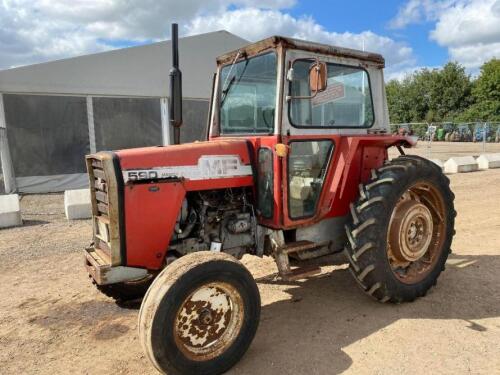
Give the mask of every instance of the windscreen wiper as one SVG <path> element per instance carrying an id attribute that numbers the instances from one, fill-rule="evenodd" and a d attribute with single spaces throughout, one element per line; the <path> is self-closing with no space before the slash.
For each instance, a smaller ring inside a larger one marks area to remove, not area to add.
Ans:
<path id="1" fill-rule="evenodd" d="M 235 81 L 236 80 L 236 76 L 233 76 L 230 80 L 226 87 L 222 90 L 221 101 L 220 106 L 222 107 L 223 104 L 232 85 Z"/>
<path id="2" fill-rule="evenodd" d="M 221 94 L 221 99 L 220 106 L 221 108 L 233 84 L 236 80 L 236 74 L 230 78 L 229 82 L 227 82 L 227 77 L 226 79 L 223 86 Z M 228 73 L 228 78 L 231 73 L 236 62 L 239 56 L 242 55 L 245 60 L 245 64 L 239 76 L 238 80 L 242 77 L 248 65 L 249 59 L 248 61 L 247 55 L 246 53 L 242 53 L 238 52 L 232 64 Z"/>

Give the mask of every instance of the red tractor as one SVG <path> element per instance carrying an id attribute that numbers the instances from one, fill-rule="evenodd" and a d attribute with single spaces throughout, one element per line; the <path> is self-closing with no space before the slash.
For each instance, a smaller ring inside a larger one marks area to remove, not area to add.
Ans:
<path id="1" fill-rule="evenodd" d="M 251 274 L 238 260 L 245 254 L 274 257 L 282 280 L 305 279 L 321 270 L 318 265 L 331 254 L 344 251 L 352 276 L 366 294 L 381 302 L 407 302 L 422 296 L 434 285 L 445 266 L 454 233 L 455 211 L 449 181 L 435 164 L 419 157 L 404 155 L 403 147 L 412 147 L 416 141 L 413 137 L 390 134 L 383 74 L 384 58 L 376 54 L 281 37 L 271 37 L 219 57 L 211 104 L 207 141 L 97 153 L 87 157 L 93 206 L 94 244 L 85 253 L 86 268 L 100 290 L 117 299 L 144 297 L 139 315 L 139 337 L 147 356 L 159 371 L 171 374 L 216 374 L 226 371 L 242 357 L 256 333 L 261 309 L 259 291 Z M 182 119 L 176 28 L 173 32 L 174 67 L 171 71 L 170 119 L 177 143 Z M 389 161 L 387 150 L 395 146 L 402 155 Z"/>

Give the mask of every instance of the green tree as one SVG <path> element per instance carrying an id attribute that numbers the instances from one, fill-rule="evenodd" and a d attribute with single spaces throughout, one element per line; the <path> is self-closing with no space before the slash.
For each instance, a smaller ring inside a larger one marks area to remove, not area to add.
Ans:
<path id="1" fill-rule="evenodd" d="M 472 102 L 471 94 L 472 84 L 469 75 L 465 73 L 465 68 L 456 62 L 449 62 L 441 69 L 436 71 L 435 76 L 431 78 L 430 88 L 431 92 L 430 97 L 429 110 L 433 111 L 438 121 L 451 121 L 455 115 L 465 110 Z"/>
<path id="2" fill-rule="evenodd" d="M 457 117 L 464 121 L 500 121 L 500 59 L 493 59 L 481 65 L 480 74 L 474 82 L 472 90 L 472 96 L 473 104 Z"/>
<path id="3" fill-rule="evenodd" d="M 466 73 L 464 67 L 454 62 L 450 62 L 440 69 L 422 69 L 411 74 L 401 81 L 391 80 L 386 86 L 390 118 L 392 122 L 420 122 L 425 121 L 429 122 L 448 121 L 466 109 L 472 102 L 471 94 L 472 84 L 470 78 Z"/>

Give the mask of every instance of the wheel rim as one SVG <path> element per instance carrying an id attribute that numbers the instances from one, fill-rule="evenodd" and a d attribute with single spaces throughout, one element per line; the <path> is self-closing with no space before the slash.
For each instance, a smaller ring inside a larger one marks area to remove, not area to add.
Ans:
<path id="1" fill-rule="evenodd" d="M 400 198 L 395 207 L 391 216 L 387 238 L 387 254 L 391 268 L 395 276 L 401 281 L 408 284 L 414 284 L 425 278 L 435 266 L 442 252 L 445 235 L 446 221 L 444 202 L 443 198 L 439 190 L 429 183 L 420 182 L 411 186 Z"/>
<path id="2" fill-rule="evenodd" d="M 174 324 L 174 335 L 177 346 L 188 358 L 198 361 L 206 361 L 214 358 L 225 352 L 237 337 L 242 327 L 244 314 L 243 300 L 240 294 L 232 285 L 222 282 L 214 282 L 202 286 L 197 289 L 186 298 L 178 310 Z"/>

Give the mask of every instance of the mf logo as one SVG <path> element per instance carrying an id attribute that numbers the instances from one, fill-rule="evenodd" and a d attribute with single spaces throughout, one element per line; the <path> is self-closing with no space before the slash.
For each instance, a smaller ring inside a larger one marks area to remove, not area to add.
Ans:
<path id="1" fill-rule="evenodd" d="M 229 176 L 238 174 L 240 167 L 239 157 L 233 156 L 204 156 L 199 159 L 198 163 L 198 167 L 202 175 L 208 177 L 218 177 Z"/>

